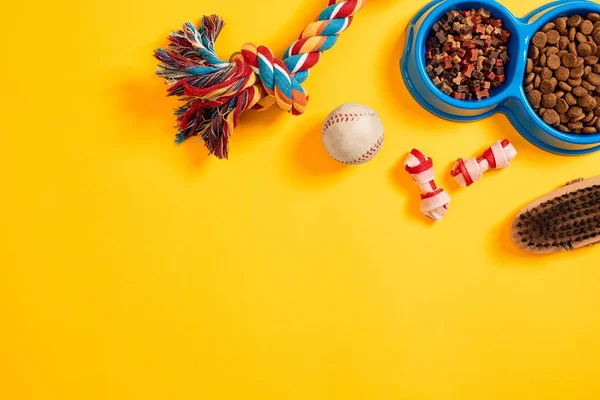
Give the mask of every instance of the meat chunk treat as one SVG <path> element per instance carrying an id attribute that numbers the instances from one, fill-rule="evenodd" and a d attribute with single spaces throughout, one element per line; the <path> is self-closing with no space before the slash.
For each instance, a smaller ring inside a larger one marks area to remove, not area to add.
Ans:
<path id="1" fill-rule="evenodd" d="M 545 123 L 564 133 L 585 134 L 597 134 L 600 130 L 600 66 L 598 62 L 600 55 L 600 14 L 590 13 L 585 16 L 576 15 L 560 18 L 547 24 L 532 37 L 523 84 L 529 102 Z"/>
<path id="2" fill-rule="evenodd" d="M 507 45 L 511 37 L 511 32 L 505 28 L 502 19 L 493 18 L 490 11 L 484 9 L 472 10 L 452 11 L 445 14 L 442 19 L 433 25 L 426 43 L 425 56 L 427 65 L 426 70 L 433 83 L 445 94 L 459 100 L 479 100 L 490 97 L 494 88 L 500 87 L 506 81 L 505 68 L 510 61 Z"/>

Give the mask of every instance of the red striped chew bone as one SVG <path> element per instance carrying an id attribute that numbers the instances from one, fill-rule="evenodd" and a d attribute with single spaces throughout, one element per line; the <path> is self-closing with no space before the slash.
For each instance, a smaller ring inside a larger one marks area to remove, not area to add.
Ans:
<path id="1" fill-rule="evenodd" d="M 460 186 L 466 187 L 471 185 L 480 179 L 487 170 L 492 169 L 498 169 L 507 168 L 512 160 L 517 156 L 517 152 L 513 145 L 507 139 L 502 142 L 498 141 L 485 151 L 481 157 L 477 158 L 471 158 L 464 160 L 461 157 L 455 164 L 451 173 L 452 177 L 457 181 Z"/>
<path id="2" fill-rule="evenodd" d="M 405 163 L 405 169 L 412 177 L 415 182 L 422 190 L 420 208 L 423 213 L 431 219 L 437 222 L 441 221 L 449 208 L 450 196 L 441 188 L 437 188 L 434 179 L 435 176 L 433 166 L 433 160 L 428 157 L 418 150 L 413 149 L 408 156 Z"/>

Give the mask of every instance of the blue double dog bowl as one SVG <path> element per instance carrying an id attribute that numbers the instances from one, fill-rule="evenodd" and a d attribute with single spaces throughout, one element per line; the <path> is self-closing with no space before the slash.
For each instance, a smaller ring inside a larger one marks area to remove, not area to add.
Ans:
<path id="1" fill-rule="evenodd" d="M 558 1 L 547 4 L 533 11 L 523 18 L 517 18 L 506 8 L 495 0 L 466 1 L 456 0 L 435 0 L 418 12 L 408 26 L 406 44 L 401 61 L 401 70 L 404 81 L 410 93 L 420 105 L 434 115 L 443 119 L 460 122 L 470 122 L 480 120 L 497 113 L 504 114 L 519 133 L 530 142 L 543 150 L 562 155 L 581 155 L 600 150 L 600 134 L 586 135 L 563 133 L 546 124 L 533 109 L 527 99 L 523 85 L 527 59 L 531 37 L 547 23 L 564 16 L 579 14 L 585 17 L 586 13 L 595 12 L 600 13 L 600 5 L 586 0 L 572 1 Z M 426 72 L 425 48 L 427 38 L 433 25 L 442 18 L 445 13 L 455 10 L 473 9 L 488 9 L 495 18 L 503 19 L 505 27 L 513 33 L 508 49 L 511 62 L 505 67 L 506 80 L 502 86 L 494 90 L 490 98 L 482 100 L 457 100 L 440 91 L 433 83 Z"/>

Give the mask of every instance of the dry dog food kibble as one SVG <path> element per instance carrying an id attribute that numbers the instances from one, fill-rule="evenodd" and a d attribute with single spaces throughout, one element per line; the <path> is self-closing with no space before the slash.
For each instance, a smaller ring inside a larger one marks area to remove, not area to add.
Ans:
<path id="1" fill-rule="evenodd" d="M 565 133 L 588 134 L 595 134 L 600 131 L 600 67 L 598 63 L 600 55 L 600 14 L 592 13 L 585 16 L 577 15 L 560 18 L 547 24 L 532 37 L 523 83 L 528 100 L 545 123 Z"/>
<path id="2" fill-rule="evenodd" d="M 500 87 L 506 79 L 505 67 L 510 61 L 507 47 L 511 34 L 508 30 L 503 28 L 503 21 L 492 17 L 489 11 L 482 9 L 474 10 L 452 11 L 445 14 L 442 19 L 434 24 L 426 43 L 426 70 L 433 83 L 445 94 L 459 100 L 479 100 L 490 97 L 492 88 Z"/>

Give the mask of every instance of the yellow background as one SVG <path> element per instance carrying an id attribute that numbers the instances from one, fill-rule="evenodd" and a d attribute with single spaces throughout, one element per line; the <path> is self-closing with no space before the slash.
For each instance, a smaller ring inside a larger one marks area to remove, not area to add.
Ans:
<path id="1" fill-rule="evenodd" d="M 203 145 L 190 141 L 179 147 L 173 145 L 175 99 L 166 99 L 164 83 L 156 77 L 152 49 L 166 44 L 165 37 L 184 21 L 215 13 L 224 16 L 227 24 L 216 48 L 224 59 L 247 41 L 269 45 L 279 54 L 323 8 L 325 0 L 251 1 L 223 0 L 45 2 L 35 1 L 3 4 L 1 74 L 2 190 L 2 236 L 0 259 L 0 399 L 171 399 L 412 400 L 599 399 L 600 391 L 600 248 L 549 257 L 530 257 L 512 247 L 507 233 L 513 214 L 530 201 L 572 179 L 600 174 L 600 154 L 571 158 L 550 155 L 525 142 L 501 115 L 472 125 L 452 123 L 431 117 L 408 96 L 398 71 L 403 28 L 425 1 L 372 0 L 313 72 L 306 84 L 311 96 L 307 113 L 297 118 L 276 110 L 245 115 L 231 142 L 229 162 L 207 157 Z M 367 104 L 379 112 L 386 127 L 386 141 L 379 156 L 360 167 L 340 167 L 327 156 L 320 141 L 320 124 L 334 107 L 349 101 Z M 438 180 L 453 196 L 451 210 L 442 224 L 432 225 L 418 212 L 418 191 L 401 166 L 407 152 L 415 146 L 434 158 Z M 490 172 L 472 188 L 457 189 L 447 174 L 455 158 L 475 156 L 502 137 L 512 140 L 521 154 L 507 170 Z M 519 16 L 543 1 L 504 1 Z"/>

